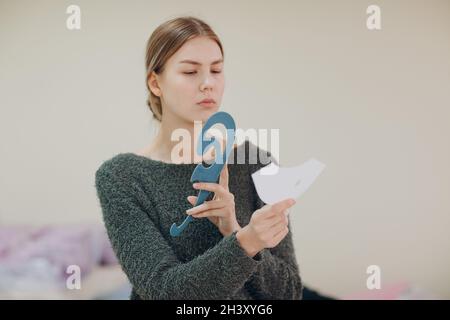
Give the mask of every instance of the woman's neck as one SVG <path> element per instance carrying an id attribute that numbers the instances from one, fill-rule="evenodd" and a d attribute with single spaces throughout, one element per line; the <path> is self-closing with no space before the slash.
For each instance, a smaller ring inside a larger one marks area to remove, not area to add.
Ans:
<path id="1" fill-rule="evenodd" d="M 197 155 L 195 152 L 197 144 L 198 135 L 202 132 L 197 129 L 197 133 L 195 129 L 194 123 L 185 121 L 180 121 L 179 118 L 175 119 L 167 119 L 171 116 L 167 115 L 162 120 L 158 133 L 148 148 L 144 149 L 143 154 L 144 155 L 153 159 L 169 163 L 199 163 L 203 160 L 211 160 L 214 156 L 214 148 L 209 149 L 207 153 L 202 157 Z"/>

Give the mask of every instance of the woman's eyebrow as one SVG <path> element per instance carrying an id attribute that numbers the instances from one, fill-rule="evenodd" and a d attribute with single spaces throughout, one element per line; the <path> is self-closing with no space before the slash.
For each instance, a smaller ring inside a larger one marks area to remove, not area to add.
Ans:
<path id="1" fill-rule="evenodd" d="M 185 60 L 183 60 L 178 63 L 187 63 L 197 65 L 201 65 L 201 63 L 199 62 L 187 59 Z M 211 65 L 213 65 L 221 63 L 225 60 L 222 59 L 218 59 L 220 60 L 217 60 L 211 63 Z"/>

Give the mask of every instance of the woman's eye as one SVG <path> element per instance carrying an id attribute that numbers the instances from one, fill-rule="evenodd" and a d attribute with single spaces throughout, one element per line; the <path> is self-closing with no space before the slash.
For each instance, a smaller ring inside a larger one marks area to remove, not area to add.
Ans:
<path id="1" fill-rule="evenodd" d="M 191 71 L 193 72 L 183 72 L 184 74 L 191 75 L 196 73 L 196 71 Z M 216 73 L 217 74 L 223 72 L 221 70 L 219 71 L 212 71 L 212 73 Z"/>

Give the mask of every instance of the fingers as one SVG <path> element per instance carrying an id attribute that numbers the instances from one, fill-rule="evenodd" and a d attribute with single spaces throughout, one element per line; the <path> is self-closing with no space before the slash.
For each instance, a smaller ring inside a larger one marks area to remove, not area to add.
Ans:
<path id="1" fill-rule="evenodd" d="M 278 224 L 284 224 L 282 225 L 287 226 L 289 222 L 287 215 L 283 214 L 281 214 L 277 216 L 278 220 L 273 222 L 271 225 L 271 227 L 273 227 L 277 225 Z"/>
<path id="2" fill-rule="evenodd" d="M 288 225 L 289 221 L 287 215 L 286 215 L 282 213 L 279 213 L 267 219 L 263 222 L 262 223 L 263 226 L 269 230 L 273 228 L 279 224 Z"/>
<path id="3" fill-rule="evenodd" d="M 295 200 L 291 199 L 286 199 L 271 205 L 267 205 L 264 207 L 263 214 L 264 218 L 266 218 L 276 216 L 280 214 L 281 213 L 285 213 L 283 214 L 287 215 L 286 210 L 288 210 L 294 203 L 295 205 Z"/>
<path id="4" fill-rule="evenodd" d="M 205 183 L 194 183 L 193 186 L 194 189 L 199 189 L 213 192 L 214 193 L 221 198 L 226 198 L 230 197 L 230 193 L 221 185 L 216 183 L 209 183 L 203 182 Z"/>
<path id="5" fill-rule="evenodd" d="M 265 206 L 258 210 L 258 218 L 256 219 L 268 219 L 279 215 L 282 213 L 287 216 L 289 211 L 289 207 L 291 207 L 294 203 L 295 205 L 295 200 L 291 199 L 286 199 L 284 200 L 276 203 L 272 205 L 270 205 L 266 204 Z"/>
<path id="6" fill-rule="evenodd" d="M 274 237 L 275 236 L 280 232 L 286 228 L 287 228 L 287 225 L 283 222 L 285 221 L 280 221 L 280 222 L 271 227 L 271 233 Z"/>
<path id="7" fill-rule="evenodd" d="M 290 207 L 295 204 L 295 200 L 289 198 L 271 205 L 267 205 L 262 208 L 257 210 L 252 216 L 249 225 L 253 226 L 249 230 L 255 233 L 255 237 L 259 242 L 261 247 L 268 248 L 272 248 L 278 245 L 281 240 L 289 233 L 289 220 L 288 216 Z"/>
<path id="8" fill-rule="evenodd" d="M 229 190 L 228 186 L 229 184 L 229 178 L 228 165 L 226 162 L 221 172 L 220 177 L 219 183 L 225 190 Z"/>
<path id="9" fill-rule="evenodd" d="M 280 242 L 281 242 L 288 233 L 289 232 L 289 228 L 287 226 L 283 226 L 285 227 L 279 229 L 279 230 L 274 236 L 273 241 L 278 244 Z"/>
<path id="10" fill-rule="evenodd" d="M 281 212 L 293 206 L 296 202 L 294 199 L 290 198 L 289 198 L 278 202 L 272 205 L 272 209 L 277 212 Z"/>
<path id="11" fill-rule="evenodd" d="M 194 206 L 197 200 L 197 196 L 188 196 L 187 198 L 188 202 L 192 203 L 190 204 Z"/>
<path id="12" fill-rule="evenodd" d="M 195 214 L 189 214 L 194 218 L 213 217 L 225 217 L 227 216 L 225 212 L 220 208 L 218 209 L 214 209 L 203 211 L 199 213 Z"/>
<path id="13" fill-rule="evenodd" d="M 217 209 L 225 207 L 227 204 L 227 202 L 223 200 L 212 200 L 210 201 L 206 201 L 200 205 L 192 208 L 185 212 L 189 215 L 194 215 L 199 213 L 202 212 L 213 209 Z"/>
<path id="14" fill-rule="evenodd" d="M 270 215 L 260 217 L 263 219 L 259 219 L 258 223 L 262 228 L 269 229 L 273 226 L 282 221 L 282 215 L 278 214 L 274 215 Z"/>

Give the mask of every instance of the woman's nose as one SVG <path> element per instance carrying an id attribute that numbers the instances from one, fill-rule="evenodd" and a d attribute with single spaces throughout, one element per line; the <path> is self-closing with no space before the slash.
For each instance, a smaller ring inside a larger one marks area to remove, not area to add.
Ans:
<path id="1" fill-rule="evenodd" d="M 213 80 L 211 75 L 205 75 L 202 80 L 200 90 L 201 88 L 201 91 L 208 89 L 212 89 L 214 84 L 214 80 Z"/>

